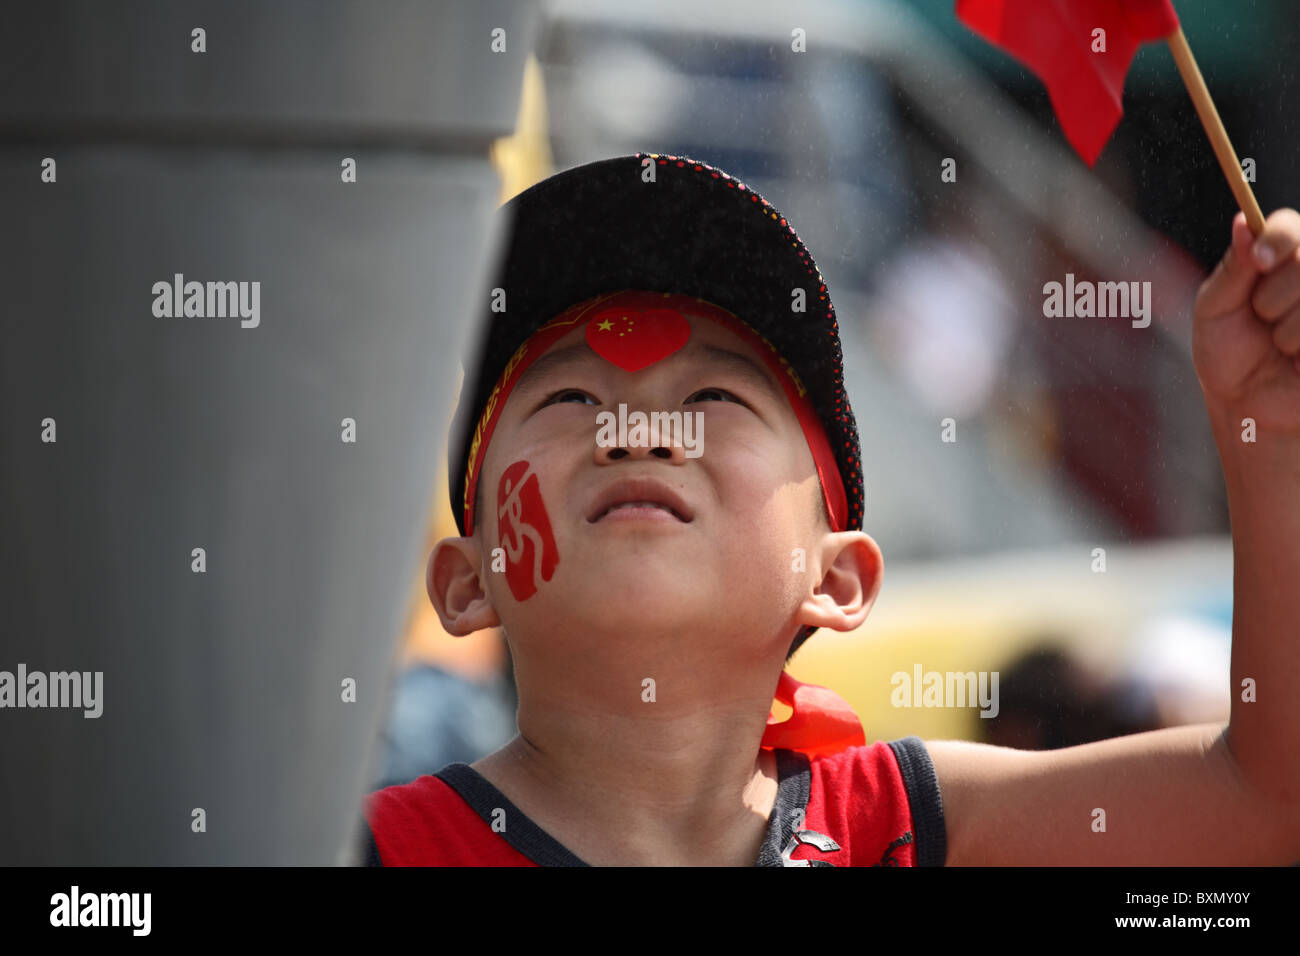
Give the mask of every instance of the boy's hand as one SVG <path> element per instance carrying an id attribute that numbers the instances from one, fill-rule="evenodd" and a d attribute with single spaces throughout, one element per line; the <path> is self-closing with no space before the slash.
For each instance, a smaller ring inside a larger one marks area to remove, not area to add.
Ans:
<path id="1" fill-rule="evenodd" d="M 1223 259 L 1199 289 L 1194 309 L 1193 350 L 1195 366 L 1213 421 L 1240 430 L 1242 418 L 1253 418 L 1259 431 L 1300 435 L 1300 212 L 1286 207 L 1268 217 L 1264 231 L 1257 239 L 1251 235 L 1243 213 L 1233 219 L 1231 243 Z"/>

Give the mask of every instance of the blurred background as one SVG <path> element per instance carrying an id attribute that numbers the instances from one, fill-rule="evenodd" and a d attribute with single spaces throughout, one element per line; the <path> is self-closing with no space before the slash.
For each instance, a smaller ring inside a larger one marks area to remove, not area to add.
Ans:
<path id="1" fill-rule="evenodd" d="M 818 631 L 788 667 L 797 679 L 833 687 L 856 708 L 871 741 L 917 733 L 1039 750 L 1177 724 L 1228 719 L 1232 554 L 1223 485 L 1190 355 L 1190 314 L 1196 288 L 1225 250 L 1235 205 L 1165 45 L 1144 45 L 1128 74 L 1122 122 L 1092 171 L 1068 148 L 1040 79 L 956 21 L 951 0 L 862 0 L 789 4 L 665 0 L 651 5 L 555 0 L 543 4 L 538 47 L 528 65 L 516 132 L 492 148 L 504 200 L 557 170 L 636 150 L 686 155 L 720 167 L 753 186 L 791 221 L 816 257 L 835 300 L 867 470 L 865 527 L 885 554 L 885 585 L 867 622 L 853 634 Z M 414 570 L 404 654 L 375 785 L 401 783 L 453 760 L 474 761 L 513 737 L 515 703 L 506 646 L 495 628 L 456 641 L 444 634 L 424 592 L 422 568 Z M 1295 202 L 1300 128 L 1292 122 L 1300 22 L 1284 0 L 1245 0 L 1239 3 L 1177 2 L 1175 8 L 1239 156 L 1256 161 L 1256 196 L 1265 212 Z M 1044 318 L 1042 286 L 1070 273 L 1078 279 L 1150 281 L 1152 326 L 1135 330 L 1128 321 Z M 998 671 L 1001 702 L 998 717 L 980 717 L 977 708 L 895 708 L 890 675 L 923 671 Z M 434 493 L 428 544 L 456 534 L 444 483 Z M 958 421 L 958 441 L 939 441 L 940 421 Z M 806 30 L 807 54 L 790 53 L 794 27 Z M 946 158 L 956 160 L 956 183 L 940 180 Z"/>

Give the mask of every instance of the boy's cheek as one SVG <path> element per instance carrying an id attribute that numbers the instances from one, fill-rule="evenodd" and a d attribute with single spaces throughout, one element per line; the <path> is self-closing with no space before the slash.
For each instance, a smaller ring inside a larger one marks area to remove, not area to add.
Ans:
<path id="1" fill-rule="evenodd" d="M 551 580 L 560 559 L 549 516 L 536 471 L 526 458 L 511 463 L 503 470 L 498 483 L 496 499 L 496 546 L 492 558 L 492 570 L 503 572 L 514 599 L 521 602 L 531 598 L 543 584 Z"/>

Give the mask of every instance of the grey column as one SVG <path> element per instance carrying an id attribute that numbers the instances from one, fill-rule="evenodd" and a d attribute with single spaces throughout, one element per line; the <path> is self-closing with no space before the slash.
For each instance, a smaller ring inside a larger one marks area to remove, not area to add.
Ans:
<path id="1" fill-rule="evenodd" d="M 528 2 L 51 2 L 32 0 L 6 12 L 0 52 L 0 672 L 102 672 L 102 714 L 52 707 L 0 707 L 0 864 L 330 864 L 342 861 L 353 837 L 419 547 L 477 296 L 500 242 L 490 227 L 501 184 L 487 159 L 490 141 L 512 131 L 537 15 Z M 154 284 L 185 281 L 259 284 L 257 324 L 239 315 L 157 316 Z M 356 160 L 356 183 L 342 182 L 343 159 Z M 491 52 L 493 28 L 504 29 L 506 52 Z M 46 157 L 56 161 L 56 182 L 41 181 Z M 204 29 L 206 52 L 193 52 L 193 29 Z M 355 420 L 355 442 L 345 441 L 345 419 Z"/>

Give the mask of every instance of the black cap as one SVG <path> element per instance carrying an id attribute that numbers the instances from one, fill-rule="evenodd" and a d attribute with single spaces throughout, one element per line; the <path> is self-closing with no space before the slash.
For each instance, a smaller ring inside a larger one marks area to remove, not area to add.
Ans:
<path id="1" fill-rule="evenodd" d="M 485 292 L 475 363 L 468 365 L 449 443 L 449 492 L 458 529 L 464 535 L 464 481 L 472 435 L 490 394 L 511 356 L 539 327 L 569 307 L 598 295 L 628 289 L 685 294 L 722 306 L 768 338 L 799 376 L 826 430 L 847 494 L 847 528 L 862 529 L 863 487 L 859 441 L 855 420 L 844 388 L 841 345 L 829 292 L 811 255 L 788 222 L 768 201 L 725 171 L 688 157 L 647 152 L 588 163 L 556 174 L 515 196 L 498 210 L 508 221 L 504 255 Z M 505 311 L 491 312 L 492 288 L 505 290 Z M 792 311 L 796 289 L 803 289 L 804 312 Z"/>

